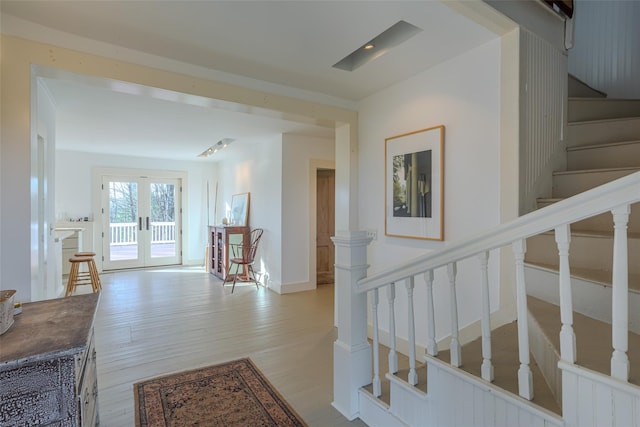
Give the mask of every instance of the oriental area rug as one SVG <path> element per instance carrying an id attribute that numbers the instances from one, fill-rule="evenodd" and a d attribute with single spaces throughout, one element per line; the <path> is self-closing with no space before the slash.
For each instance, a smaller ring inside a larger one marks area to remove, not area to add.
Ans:
<path id="1" fill-rule="evenodd" d="M 216 365 L 158 377 L 134 384 L 135 410 L 135 419 L 137 427 L 230 426 L 307 426 L 304 422 L 271 385 L 249 358 L 244 358 Z"/>

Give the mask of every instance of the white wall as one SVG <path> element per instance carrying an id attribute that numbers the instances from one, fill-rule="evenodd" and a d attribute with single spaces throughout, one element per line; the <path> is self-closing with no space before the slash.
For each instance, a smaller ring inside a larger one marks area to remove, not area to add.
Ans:
<path id="1" fill-rule="evenodd" d="M 59 295 L 57 276 L 61 274 L 57 269 L 55 236 L 50 227 L 50 220 L 53 216 L 55 208 L 55 173 L 56 117 L 55 104 L 52 97 L 42 82 L 37 81 L 37 103 L 35 120 L 36 124 L 37 134 L 32 142 L 35 155 L 32 156 L 32 175 L 36 177 L 39 175 L 38 169 L 39 157 L 43 155 L 44 169 L 44 176 L 32 181 L 32 191 L 37 190 L 32 195 L 31 218 L 32 225 L 31 240 L 32 261 L 31 266 L 32 277 L 31 286 L 31 301 L 50 298 Z M 44 142 L 43 151 L 38 147 L 40 140 Z M 19 295 L 15 300 L 19 300 L 25 297 Z M 44 239 L 39 243 L 41 233 Z"/>
<path id="2" fill-rule="evenodd" d="M 574 19 L 575 23 L 574 46 L 569 52 L 569 72 L 592 87 L 606 93 L 609 98 L 623 98 L 636 99 L 640 98 L 640 80 L 638 76 L 640 69 L 640 31 L 638 24 L 640 17 L 640 1 L 593 1 L 577 0 Z"/>
<path id="3" fill-rule="evenodd" d="M 93 182 L 93 170 L 99 168 L 143 169 L 179 171 L 187 174 L 187 183 L 183 185 L 183 222 L 187 228 L 183 232 L 183 264 L 204 264 L 204 249 L 207 244 L 207 216 L 206 183 L 210 182 L 210 216 L 213 226 L 213 197 L 218 168 L 214 162 L 195 162 L 121 156 L 76 152 L 57 150 L 56 155 L 56 217 L 60 220 L 63 213 L 69 217 L 88 217 L 96 220 L 96 226 L 99 222 L 99 217 L 93 209 L 93 189 L 99 188 L 100 183 Z"/>
<path id="4" fill-rule="evenodd" d="M 281 211 L 282 189 L 281 185 L 282 175 L 282 138 L 278 136 L 270 140 L 266 140 L 249 146 L 237 145 L 231 145 L 224 161 L 219 162 L 220 172 L 220 205 L 224 209 L 218 209 L 219 217 L 217 223 L 220 224 L 222 217 L 227 216 L 230 207 L 233 194 L 250 192 L 249 227 L 254 228 L 262 228 L 264 232 L 256 257 L 257 261 L 254 268 L 264 274 L 262 280 L 270 287 L 278 289 L 282 281 L 281 260 Z"/>
<path id="5" fill-rule="evenodd" d="M 258 260 L 256 269 L 266 274 L 266 284 L 273 290 L 282 293 L 315 288 L 315 275 L 311 284 L 309 268 L 309 229 L 310 225 L 309 198 L 309 172 L 311 159 L 333 160 L 334 152 L 334 141 L 329 139 L 305 137 L 297 135 L 283 135 L 250 146 L 232 145 L 224 161 L 220 161 L 220 188 L 221 194 L 220 205 L 225 207 L 217 219 L 218 224 L 230 206 L 232 194 L 250 192 L 249 224 L 251 228 L 263 228 L 264 234 L 257 255 Z"/>
<path id="6" fill-rule="evenodd" d="M 315 257 L 315 241 L 311 255 L 310 234 L 308 230 L 317 223 L 311 220 L 311 216 L 315 217 L 316 213 L 310 211 L 310 205 L 316 206 L 310 199 L 316 199 L 315 188 L 310 188 L 310 173 L 315 173 L 311 168 L 310 160 L 324 160 L 333 161 L 335 157 L 335 141 L 331 139 L 306 137 L 298 135 L 287 134 L 283 136 L 282 217 L 282 259 L 287 261 L 283 268 L 282 277 L 283 288 L 302 290 L 314 289 L 316 285 L 315 267 L 310 261 L 310 255 Z"/>
<path id="7" fill-rule="evenodd" d="M 442 247 L 445 243 L 384 236 L 384 150 L 385 138 L 438 125 L 445 125 L 445 233 L 445 241 L 460 239 L 499 223 L 500 209 L 500 39 L 491 42 L 369 97 L 362 102 L 360 110 L 359 147 L 359 222 L 362 229 L 376 230 L 378 237 L 368 248 L 369 275 L 408 259 Z M 477 277 L 477 259 L 459 264 L 457 289 L 460 327 L 467 325 L 480 318 L 480 289 Z M 440 339 L 450 334 L 449 292 L 445 271 L 437 270 L 434 288 L 436 299 L 436 337 Z M 416 331 L 418 344 L 424 346 L 426 342 L 425 296 L 423 281 L 420 276 L 416 281 Z M 398 283 L 396 310 L 401 313 L 406 312 L 406 293 L 403 283 Z M 380 324 L 383 330 L 387 330 L 388 321 L 386 300 L 383 291 L 380 306 Z M 499 290 L 497 280 L 492 282 L 492 309 L 497 308 Z M 492 254 L 490 261 L 490 274 L 496 278 L 499 268 L 497 255 Z M 400 320 L 396 325 L 399 336 L 407 338 L 407 324 Z"/>

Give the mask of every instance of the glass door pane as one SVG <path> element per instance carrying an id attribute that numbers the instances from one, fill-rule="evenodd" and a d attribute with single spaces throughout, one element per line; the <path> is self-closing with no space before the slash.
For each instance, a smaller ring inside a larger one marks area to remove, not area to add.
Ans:
<path id="1" fill-rule="evenodd" d="M 181 264 L 180 202 L 180 180 L 142 177 L 103 176 L 103 231 L 103 251 L 104 257 L 103 266 L 105 270 Z"/>
<path id="2" fill-rule="evenodd" d="M 138 232 L 141 224 L 139 224 L 138 189 L 138 182 L 114 181 L 108 182 L 109 200 L 109 261 L 135 260 L 139 259 L 139 251 Z"/>
<path id="3" fill-rule="evenodd" d="M 158 183 L 152 182 L 149 189 L 150 203 L 150 258 L 167 257 L 176 257 L 176 185 L 168 183 Z"/>

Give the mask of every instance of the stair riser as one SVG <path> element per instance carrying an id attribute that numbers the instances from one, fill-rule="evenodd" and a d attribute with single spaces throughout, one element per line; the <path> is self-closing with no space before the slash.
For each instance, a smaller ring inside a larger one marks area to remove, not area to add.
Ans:
<path id="1" fill-rule="evenodd" d="M 583 98 L 570 98 L 568 106 L 568 122 L 590 121 L 597 120 L 636 117 L 640 117 L 640 100 L 620 99 L 605 99 Z"/>
<path id="2" fill-rule="evenodd" d="M 579 221 L 571 225 L 571 230 L 588 230 L 604 232 L 613 232 L 613 215 L 609 212 L 586 219 L 587 220 Z M 631 206 L 631 212 L 628 225 L 628 231 L 633 232 L 640 232 L 640 207 L 637 203 Z M 549 205 L 553 203 L 539 203 L 538 209 Z"/>
<path id="3" fill-rule="evenodd" d="M 579 170 L 627 167 L 637 167 L 640 162 L 640 141 L 629 144 L 617 144 L 608 146 L 593 148 L 567 151 L 567 170 Z"/>
<path id="4" fill-rule="evenodd" d="M 360 408 L 359 418 L 369 426 L 372 427 L 406 427 L 406 424 L 391 414 L 388 408 L 384 408 L 374 397 L 367 393 L 360 391 L 359 394 Z"/>
<path id="5" fill-rule="evenodd" d="M 600 237 L 572 236 L 569 258 L 570 267 L 590 269 L 595 269 L 605 271 L 612 271 L 613 245 L 613 239 Z M 536 236 L 527 239 L 527 247 L 526 260 L 530 262 L 555 265 L 558 265 L 558 253 L 554 235 L 550 233 Z M 628 264 L 629 272 L 633 274 L 640 274 L 640 263 L 632 261 L 640 259 L 640 239 L 628 239 L 627 243 L 630 262 Z"/>
<path id="6" fill-rule="evenodd" d="M 528 320 L 528 326 L 530 350 L 544 377 L 557 403 L 562 406 L 562 383 L 560 370 L 556 367 L 560 358 L 556 348 L 546 335 L 533 314 L 529 311 Z"/>
<path id="7" fill-rule="evenodd" d="M 585 122 L 569 123 L 568 127 L 567 144 L 568 147 L 581 146 L 602 143 L 614 142 L 631 141 L 640 139 L 640 118 L 634 118 L 632 119 L 625 119 Z"/>
<path id="8" fill-rule="evenodd" d="M 553 198 L 567 198 L 606 183 L 630 174 L 637 171 L 629 168 L 624 170 L 595 172 L 591 172 L 566 174 L 554 174 L 553 181 Z"/>
<path id="9" fill-rule="evenodd" d="M 574 311 L 606 323 L 611 323 L 612 295 L 612 288 L 581 279 L 572 278 L 572 301 Z M 528 266 L 525 269 L 525 279 L 527 287 L 527 294 L 559 306 L 559 290 L 558 286 L 559 280 L 557 273 Z M 629 292 L 629 330 L 640 335 L 640 310 L 634 308 L 640 306 L 640 294 L 633 292 Z"/>

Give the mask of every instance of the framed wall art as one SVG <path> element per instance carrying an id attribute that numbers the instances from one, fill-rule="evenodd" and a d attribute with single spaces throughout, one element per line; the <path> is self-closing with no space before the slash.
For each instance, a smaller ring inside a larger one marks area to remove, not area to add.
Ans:
<path id="1" fill-rule="evenodd" d="M 229 225 L 242 226 L 248 226 L 249 199 L 249 193 L 242 193 L 233 195 L 232 194 L 232 198 L 230 212 Z"/>
<path id="2" fill-rule="evenodd" d="M 444 240 L 444 125 L 424 129 L 391 137 L 385 139 L 385 235 L 389 236 L 440 241 Z"/>

